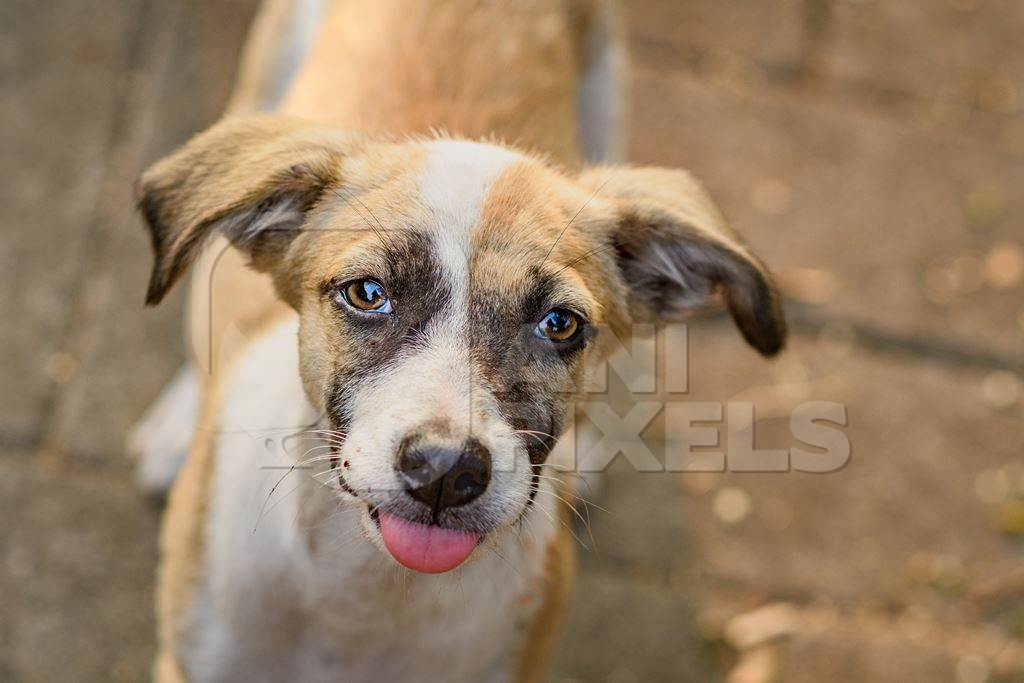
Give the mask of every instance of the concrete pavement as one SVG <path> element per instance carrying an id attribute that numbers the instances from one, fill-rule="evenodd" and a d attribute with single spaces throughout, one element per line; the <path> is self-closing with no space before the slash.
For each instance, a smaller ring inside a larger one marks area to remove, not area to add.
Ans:
<path id="1" fill-rule="evenodd" d="M 794 340 L 787 354 L 767 365 L 719 319 L 691 326 L 690 399 L 771 405 L 758 427 L 758 446 L 788 445 L 784 412 L 803 399 L 845 403 L 854 458 L 844 470 L 829 474 L 636 474 L 619 461 L 609 474 L 594 511 L 569 625 L 551 675 L 555 681 L 1018 681 L 1024 679 L 1024 457 L 1024 222 L 1024 47 L 1024 7 L 1010 0 L 796 1 L 639 0 L 627 4 L 636 65 L 633 160 L 689 168 L 705 181 L 736 227 L 778 272 L 789 297 Z M 155 565 L 156 514 L 135 490 L 122 448 L 123 433 L 182 361 L 180 292 L 156 311 L 141 307 L 149 263 L 148 242 L 131 208 L 130 187 L 139 169 L 216 119 L 228 93 L 236 55 L 256 2 L 105 0 L 89 3 L 9 1 L 0 8 L 3 161 L 0 311 L 8 322 L 0 331 L 0 513 L 0 680 L 139 680 L 152 654 L 152 577 Z"/>

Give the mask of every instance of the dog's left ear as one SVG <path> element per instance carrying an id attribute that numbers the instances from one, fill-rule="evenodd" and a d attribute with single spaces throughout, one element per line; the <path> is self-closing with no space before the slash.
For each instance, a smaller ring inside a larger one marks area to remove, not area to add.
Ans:
<path id="1" fill-rule="evenodd" d="M 151 306 L 159 303 L 213 234 L 220 233 L 249 256 L 256 270 L 271 271 L 306 220 L 306 216 L 328 188 L 339 185 L 342 160 L 365 143 L 364 137 L 290 118 L 269 116 L 227 118 L 189 141 L 185 146 L 146 170 L 137 183 L 136 198 L 149 227 L 155 259 L 145 302 Z"/>
<path id="2" fill-rule="evenodd" d="M 768 271 L 729 228 L 705 190 L 687 172 L 657 168 L 599 167 L 584 171 L 580 178 L 582 184 L 610 203 L 614 214 L 607 237 L 614 249 L 620 273 L 629 293 L 628 318 L 635 322 L 680 319 L 686 312 L 705 305 L 715 291 L 720 291 L 731 315 L 747 342 L 765 356 L 773 356 L 783 347 L 786 337 L 786 327 L 777 290 Z"/>

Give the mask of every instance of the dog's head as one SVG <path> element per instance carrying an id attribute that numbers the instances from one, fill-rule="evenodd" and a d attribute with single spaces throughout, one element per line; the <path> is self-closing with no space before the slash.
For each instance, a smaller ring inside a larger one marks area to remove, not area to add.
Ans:
<path id="1" fill-rule="evenodd" d="M 726 227 L 708 197 L 685 172 L 605 166 L 574 175 L 502 146 L 447 139 L 382 141 L 284 118 L 257 117 L 225 120 L 151 168 L 140 179 L 138 200 L 150 228 L 156 258 L 146 301 L 157 304 L 213 234 L 222 234 L 272 277 L 279 295 L 300 314 L 300 371 L 310 400 L 333 430 L 344 436 L 333 457 L 339 497 L 364 505 L 366 528 L 403 564 L 426 572 L 450 569 L 468 556 L 481 535 L 515 524 L 531 503 L 542 465 L 563 429 L 568 407 L 564 394 L 575 387 L 586 358 L 599 357 L 602 335 L 623 333 L 630 323 L 675 319 L 719 292 L 746 340 L 765 355 L 775 354 L 784 343 L 785 331 L 777 296 L 766 270 Z"/>

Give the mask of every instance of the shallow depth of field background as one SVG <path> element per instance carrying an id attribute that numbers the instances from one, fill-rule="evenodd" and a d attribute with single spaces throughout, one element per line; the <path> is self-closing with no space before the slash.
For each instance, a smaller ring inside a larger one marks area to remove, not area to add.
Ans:
<path id="1" fill-rule="evenodd" d="M 552 681 L 919 681 L 1024 681 L 1024 21 L 1024 4 L 1015 0 L 638 0 L 626 3 L 634 62 L 632 161 L 690 168 L 705 181 L 735 226 L 775 270 L 785 287 L 793 335 L 789 351 L 769 365 L 744 346 L 729 324 L 717 319 L 691 326 L 690 393 L 694 400 L 754 401 L 760 418 L 758 445 L 791 445 L 784 418 L 801 400 L 832 400 L 848 406 L 853 460 L 834 474 L 713 475 L 640 474 L 615 466 L 592 514 L 570 619 L 552 671 Z M 157 518 L 133 486 L 122 446 L 124 432 L 182 361 L 181 290 L 157 311 L 141 307 L 150 259 L 147 239 L 131 208 L 130 187 L 140 169 L 216 119 L 229 93 L 238 51 L 257 0 L 7 0 L 0 5 L 0 226 L 0 315 L 0 680 L 135 681 L 146 677 L 153 650 L 152 586 Z"/>

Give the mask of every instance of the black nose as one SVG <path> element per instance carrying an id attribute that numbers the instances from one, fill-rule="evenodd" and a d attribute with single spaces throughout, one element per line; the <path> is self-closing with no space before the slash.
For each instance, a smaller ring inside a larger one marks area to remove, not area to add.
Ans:
<path id="1" fill-rule="evenodd" d="M 487 488 L 490 477 L 490 454 L 484 446 L 474 439 L 469 439 L 462 448 L 435 445 L 407 439 L 400 448 L 397 464 L 398 471 L 410 496 L 431 507 L 435 515 L 443 509 L 467 504 L 480 496 Z"/>

